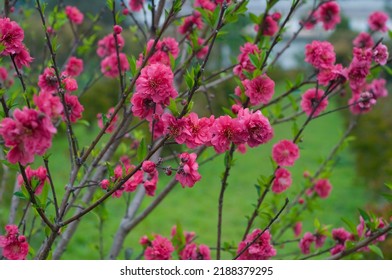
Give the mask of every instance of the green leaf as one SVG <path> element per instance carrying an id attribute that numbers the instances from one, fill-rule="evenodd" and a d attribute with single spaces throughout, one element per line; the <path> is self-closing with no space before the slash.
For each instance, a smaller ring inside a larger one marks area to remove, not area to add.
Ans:
<path id="1" fill-rule="evenodd" d="M 28 200 L 28 196 L 27 198 L 23 192 L 21 192 L 17 191 L 19 192 L 14 192 L 14 193 L 13 195 L 23 200 Z"/>
<path id="2" fill-rule="evenodd" d="M 363 210 L 362 209 L 358 209 L 359 212 L 362 217 L 367 224 L 371 222 L 370 216 Z"/>
<path id="3" fill-rule="evenodd" d="M 384 256 L 382 250 L 378 247 L 374 245 L 370 245 L 368 246 L 371 251 L 376 254 L 382 259 L 384 259 Z"/>
<path id="4" fill-rule="evenodd" d="M 321 224 L 319 220 L 316 218 L 314 220 L 314 226 L 317 231 L 321 228 Z"/>
<path id="5" fill-rule="evenodd" d="M 129 60 L 130 68 L 132 76 L 135 76 L 136 74 L 137 69 L 136 64 L 136 58 L 134 56 L 130 56 L 128 60 Z"/>
<path id="6" fill-rule="evenodd" d="M 179 112 L 176 101 L 174 100 L 176 99 L 170 99 L 170 103 L 168 107 L 168 108 L 174 116 L 178 116 L 179 114 Z"/>
<path id="7" fill-rule="evenodd" d="M 113 177 L 114 175 L 114 170 L 112 166 L 109 162 L 105 162 L 105 166 L 106 165 L 109 176 L 109 177 Z"/>
<path id="8" fill-rule="evenodd" d="M 356 226 L 354 223 L 347 219 L 342 217 L 341 219 L 348 227 L 352 233 L 355 233 L 357 231 Z"/>
<path id="9" fill-rule="evenodd" d="M 299 131 L 299 129 L 298 125 L 296 121 L 294 121 L 292 125 L 292 133 L 294 138 L 298 133 Z"/>
<path id="10" fill-rule="evenodd" d="M 391 191 L 392 189 L 392 183 L 385 183 L 385 187 L 386 185 Z"/>
<path id="11" fill-rule="evenodd" d="M 137 150 L 137 159 L 140 161 L 142 161 L 145 157 L 147 154 L 147 148 L 146 143 L 144 137 L 141 141 Z"/>

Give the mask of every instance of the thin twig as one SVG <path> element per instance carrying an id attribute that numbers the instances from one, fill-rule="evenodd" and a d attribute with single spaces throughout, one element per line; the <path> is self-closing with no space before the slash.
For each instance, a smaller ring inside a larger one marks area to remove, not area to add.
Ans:
<path id="1" fill-rule="evenodd" d="M 259 233 L 254 239 L 254 240 L 247 244 L 234 258 L 235 261 L 237 259 L 251 246 L 268 230 L 269 230 L 272 225 L 278 218 L 288 204 L 289 203 L 289 199 L 287 197 L 284 204 L 280 210 L 275 216 L 264 229 L 264 230 Z"/>

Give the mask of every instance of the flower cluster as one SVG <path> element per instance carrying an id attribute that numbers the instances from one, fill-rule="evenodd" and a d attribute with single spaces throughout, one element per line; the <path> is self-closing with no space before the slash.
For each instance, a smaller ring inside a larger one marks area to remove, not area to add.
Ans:
<path id="1" fill-rule="evenodd" d="M 17 225 L 6 225 L 5 229 L 7 233 L 4 236 L 0 235 L 0 246 L 3 250 L 3 256 L 10 260 L 24 260 L 28 254 L 29 248 L 25 235 L 20 235 Z"/>
<path id="2" fill-rule="evenodd" d="M 243 80 L 246 79 L 246 75 L 245 77 L 244 71 L 251 73 L 256 70 L 256 68 L 252 63 L 249 56 L 252 54 L 252 55 L 256 55 L 261 54 L 261 50 L 254 44 L 248 42 L 248 43 L 243 44 L 245 45 L 240 47 L 240 53 L 237 58 L 238 64 L 234 67 L 233 71 L 235 75 L 239 77 Z"/>
<path id="3" fill-rule="evenodd" d="M 198 172 L 198 164 L 196 161 L 197 155 L 194 153 L 190 154 L 186 153 L 182 153 L 179 157 L 181 162 L 177 172 L 176 175 L 176 180 L 180 182 L 183 187 L 187 186 L 189 187 L 193 187 L 195 183 L 201 179 L 201 175 Z"/>
<path id="4" fill-rule="evenodd" d="M 299 247 L 302 253 L 305 254 L 309 254 L 312 245 L 314 242 L 315 249 L 320 248 L 324 245 L 326 238 L 326 236 L 320 233 L 313 234 L 309 232 L 306 232 L 299 242 Z"/>
<path id="5" fill-rule="evenodd" d="M 152 237 L 142 236 L 139 242 L 145 249 L 144 254 L 145 260 L 166 260 L 173 259 L 173 253 L 176 252 L 180 260 L 210 260 L 211 258 L 210 251 L 209 247 L 203 244 L 198 244 L 194 243 L 195 233 L 193 232 L 180 232 L 177 230 L 177 226 L 173 226 L 171 233 L 171 240 L 155 233 Z"/>
<path id="6" fill-rule="evenodd" d="M 136 82 L 136 90 L 131 99 L 133 114 L 142 119 L 152 120 L 153 115 L 160 116 L 163 112 L 163 107 L 169 105 L 170 101 L 170 98 L 176 98 L 178 95 L 173 83 L 174 76 L 169 66 L 159 63 L 157 63 L 148 65 L 142 69 L 141 73 Z"/>
<path id="7" fill-rule="evenodd" d="M 241 260 L 267 260 L 276 255 L 276 251 L 271 243 L 271 235 L 268 230 L 261 234 L 262 231 L 259 229 L 255 229 L 252 233 L 248 234 L 245 240 L 240 242 L 238 246 L 237 253 L 238 254 L 247 246 L 252 242 L 255 242 L 241 254 L 238 259 Z"/>
<path id="8" fill-rule="evenodd" d="M 5 146 L 11 148 L 7 155 L 8 161 L 14 164 L 20 162 L 23 166 L 34 161 L 34 155 L 43 155 L 51 147 L 53 134 L 56 133 L 56 129 L 53 125 L 49 117 L 36 110 L 24 107 L 23 110 L 17 109 L 14 111 L 13 118 L 8 117 L 3 119 L 0 124 L 0 134 L 4 140 Z"/>
<path id="9" fill-rule="evenodd" d="M 110 124 L 105 131 L 107 133 L 111 133 L 115 130 L 117 123 L 118 119 L 118 115 L 115 115 L 113 119 Z M 102 114 L 101 113 L 97 114 L 98 124 L 98 125 L 102 130 L 104 126 L 105 125 L 103 119 L 104 119 Z M 105 117 L 108 121 L 112 116 L 114 112 L 114 108 L 113 107 L 109 109 L 107 115 L 106 113 Z"/>
<path id="10" fill-rule="evenodd" d="M 71 6 L 67 6 L 66 5 L 65 10 L 66 15 L 71 22 L 77 25 L 79 25 L 83 23 L 84 17 L 83 13 L 81 13 L 79 9 L 77 7 Z"/>
<path id="11" fill-rule="evenodd" d="M 332 1 L 321 4 L 309 17 L 308 20 L 303 22 L 302 24 L 304 25 L 305 29 L 313 29 L 317 23 L 321 22 L 324 29 L 325 30 L 331 30 L 335 28 L 335 26 L 341 22 L 340 11 L 340 7 L 337 2 L 333 1 Z"/>
<path id="12" fill-rule="evenodd" d="M 276 12 L 271 15 L 266 15 L 264 19 L 263 17 L 262 28 L 262 35 L 267 36 L 274 36 L 279 29 L 279 21 L 281 18 L 281 14 L 278 12 Z M 260 27 L 260 26 L 258 23 L 254 28 L 256 32 L 258 32 Z"/>
<path id="13" fill-rule="evenodd" d="M 37 170 L 31 169 L 29 165 L 25 170 L 26 178 L 27 176 L 28 183 L 32 188 L 35 194 L 38 195 L 42 193 L 43 188 L 45 184 L 48 180 L 47 175 L 47 169 L 41 166 L 36 169 Z M 24 186 L 25 182 L 22 175 L 20 174 L 17 179 L 18 183 L 20 186 Z"/>
<path id="14" fill-rule="evenodd" d="M 111 186 L 117 183 L 124 178 L 124 177 L 135 169 L 135 166 L 131 164 L 129 159 L 125 157 L 122 157 L 119 164 L 114 168 L 113 175 L 111 178 L 102 180 L 100 184 L 101 188 L 105 190 L 109 190 Z M 127 180 L 121 188 L 117 190 L 113 193 L 113 197 L 121 197 L 124 191 L 127 192 L 134 192 L 139 184 L 143 183 L 143 171 L 138 170 Z"/>
<path id="15" fill-rule="evenodd" d="M 152 53 L 148 59 L 148 64 L 153 64 L 160 63 L 170 67 L 171 56 L 175 60 L 179 53 L 179 44 L 174 38 L 170 37 L 165 38 L 156 42 L 152 39 L 147 42 L 146 54 Z M 145 56 L 141 53 L 138 60 L 137 59 L 136 64 L 139 68 L 142 64 Z M 154 46 L 154 49 L 151 48 Z"/>
<path id="16" fill-rule="evenodd" d="M 271 99 L 274 93 L 275 85 L 274 81 L 265 74 L 263 74 L 251 80 L 247 79 L 243 80 L 242 83 L 244 90 L 245 95 L 249 98 L 249 103 L 253 106 L 263 104 L 267 104 Z M 241 96 L 241 90 L 238 86 L 235 91 L 237 96 Z"/>
<path id="17" fill-rule="evenodd" d="M 130 69 L 129 68 L 129 63 L 127 58 L 125 54 L 121 52 L 124 46 L 125 41 L 121 34 L 115 32 L 106 36 L 100 40 L 98 42 L 97 54 L 102 58 L 101 65 L 101 72 L 107 77 L 111 78 L 115 78 L 120 75 L 119 68 L 121 69 L 121 74 Z M 117 56 L 117 48 L 119 53 Z"/>
<path id="18" fill-rule="evenodd" d="M 22 68 L 22 66 L 29 67 L 33 59 L 30 55 L 28 50 L 23 42 L 24 38 L 24 32 L 22 28 L 14 21 L 12 21 L 8 18 L 0 18 L 0 46 L 2 46 L 0 53 L 0 57 L 5 56 L 11 56 L 15 63 L 18 68 Z"/>

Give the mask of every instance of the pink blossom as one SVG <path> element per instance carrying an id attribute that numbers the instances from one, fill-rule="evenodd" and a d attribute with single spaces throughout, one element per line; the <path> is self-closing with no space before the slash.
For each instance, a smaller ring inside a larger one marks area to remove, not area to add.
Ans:
<path id="1" fill-rule="evenodd" d="M 336 55 L 335 54 L 333 45 L 331 43 L 324 41 L 325 42 L 318 41 L 314 41 L 310 44 L 307 44 L 305 48 L 305 62 L 307 62 L 314 66 L 314 67 L 318 69 L 325 68 L 334 64 L 336 59 Z"/>
<path id="2" fill-rule="evenodd" d="M 260 229 L 256 229 L 250 234 L 248 234 L 245 240 L 240 242 L 237 250 L 237 254 L 241 252 L 248 244 L 252 242 L 257 238 L 257 240 L 243 253 L 239 256 L 238 260 L 267 260 L 276 255 L 276 251 L 273 247 L 271 243 L 271 233 L 267 230 L 262 234 Z M 261 236 L 259 238 L 258 236 L 261 234 Z"/>
<path id="3" fill-rule="evenodd" d="M 147 42 L 146 53 L 154 52 L 151 55 L 148 60 L 148 64 L 163 64 L 170 67 L 171 62 L 170 57 L 171 55 L 175 60 L 178 56 L 179 52 L 179 47 L 178 43 L 173 37 L 167 37 L 162 40 L 157 41 L 157 43 L 152 39 Z M 143 54 L 140 54 L 139 58 L 136 62 L 137 67 L 141 67 L 144 58 L 145 58 Z M 154 51 L 151 49 L 155 43 Z"/>
<path id="4" fill-rule="evenodd" d="M 76 80 L 72 78 L 68 77 L 63 80 L 64 86 L 64 88 L 68 91 L 76 91 L 78 89 L 78 85 Z"/>
<path id="5" fill-rule="evenodd" d="M 302 110 L 309 116 L 313 113 L 312 117 L 314 117 L 318 116 L 321 112 L 325 110 L 328 105 L 328 100 L 324 95 L 324 91 L 320 89 L 312 88 L 306 91 L 302 96 L 301 105 Z"/>
<path id="6" fill-rule="evenodd" d="M 208 45 L 207 45 L 203 47 L 202 47 L 205 42 L 206 41 L 202 38 L 198 38 L 197 41 L 198 45 L 200 49 L 198 52 L 197 50 L 196 57 L 200 59 L 206 58 L 205 57 L 207 54 L 209 49 Z"/>
<path id="7" fill-rule="evenodd" d="M 211 144 L 214 148 L 217 153 L 222 153 L 229 150 L 230 144 L 233 143 L 238 145 L 239 144 L 246 142 L 248 138 L 248 134 L 245 130 L 244 124 L 237 119 L 233 119 L 229 116 L 222 116 L 217 118 L 211 128 L 212 137 L 211 138 Z"/>
<path id="8" fill-rule="evenodd" d="M 182 153 L 179 157 L 181 161 L 180 165 L 176 174 L 176 180 L 180 182 L 180 183 L 183 187 L 187 186 L 189 187 L 193 187 L 195 183 L 201 179 L 201 175 L 197 172 L 198 167 L 198 163 L 196 161 L 197 155 L 194 153 L 189 154 L 187 153 Z"/>
<path id="9" fill-rule="evenodd" d="M 113 28 L 113 30 L 114 34 L 118 35 L 121 34 L 123 29 L 122 28 L 120 25 L 115 25 Z"/>
<path id="10" fill-rule="evenodd" d="M 332 185 L 330 183 L 328 179 L 319 179 L 315 184 L 314 188 L 315 192 L 319 195 L 320 198 L 327 198 L 329 195 L 332 189 Z"/>
<path id="11" fill-rule="evenodd" d="M 134 93 L 131 99 L 132 106 L 132 110 L 133 114 L 141 119 L 145 119 L 152 122 L 152 118 L 153 114 L 160 115 L 163 113 L 163 109 L 161 105 L 154 102 L 151 97 L 144 95 L 146 94 L 139 93 L 135 92 L 137 93 Z"/>
<path id="12" fill-rule="evenodd" d="M 192 242 L 196 235 L 195 232 L 182 231 L 185 238 L 185 242 L 186 244 L 190 244 Z M 171 234 L 172 240 L 176 238 L 178 239 L 182 239 L 182 237 L 181 236 L 177 236 L 177 227 L 175 224 L 171 229 Z M 181 242 L 181 240 L 176 240 L 179 242 Z"/>
<path id="13" fill-rule="evenodd" d="M 4 50 L 0 52 L 0 55 L 4 56 L 11 55 L 21 52 L 20 51 L 23 47 L 24 32 L 22 28 L 14 21 L 12 21 L 8 18 L 0 18 L 0 43 L 4 48 Z"/>
<path id="14" fill-rule="evenodd" d="M 213 0 L 195 0 L 195 7 L 200 7 L 207 10 L 214 11 L 216 7 L 216 2 L 215 4 Z"/>
<path id="15" fill-rule="evenodd" d="M 370 71 L 370 64 L 368 61 L 364 60 L 361 61 L 357 59 L 353 59 L 348 69 L 348 78 L 350 82 L 350 87 L 354 90 L 355 90 L 361 87 L 364 83 L 366 78 Z"/>
<path id="16" fill-rule="evenodd" d="M 143 182 L 143 173 L 141 170 L 137 170 L 132 176 L 132 177 L 127 180 L 124 184 L 124 191 L 127 192 L 134 192 L 137 188 L 137 186 Z M 146 192 L 149 194 L 150 194 L 154 193 L 151 191 L 155 191 L 156 187 L 157 179 L 156 177 L 155 182 L 149 182 L 155 184 L 155 186 L 153 190 L 150 186 L 144 187 L 149 190 Z M 133 165 L 126 167 L 126 173 L 129 173 L 134 170 L 135 167 Z"/>
<path id="17" fill-rule="evenodd" d="M 205 245 L 201 245 L 197 246 L 195 243 L 189 243 L 191 244 L 187 244 L 180 254 L 180 259 L 183 260 L 211 260 L 210 251 L 209 247 Z"/>
<path id="18" fill-rule="evenodd" d="M 259 105 L 260 103 L 264 104 L 267 104 L 271 99 L 274 93 L 275 86 L 275 82 L 271 79 L 265 74 L 262 75 L 257 77 L 251 80 L 245 80 L 244 79 L 243 84 L 245 88 L 245 95 L 249 97 L 250 103 L 252 106 Z"/>
<path id="19" fill-rule="evenodd" d="M 353 50 L 353 59 L 356 60 L 360 61 L 364 61 L 370 64 L 371 64 L 372 60 L 373 52 L 372 54 L 372 49 L 368 48 L 358 48 L 354 47 Z"/>
<path id="20" fill-rule="evenodd" d="M 154 162 L 150 161 L 144 161 L 142 165 L 142 170 L 147 173 L 154 173 L 156 170 L 156 164 Z"/>
<path id="21" fill-rule="evenodd" d="M 9 75 L 8 71 L 5 67 L 1 67 L 0 65 L 0 82 L 2 85 L 2 86 L 7 88 L 12 86 L 14 82 L 12 75 Z"/>
<path id="22" fill-rule="evenodd" d="M 352 235 L 343 228 L 332 229 L 332 238 L 339 244 L 345 244 L 346 241 L 351 239 Z"/>
<path id="23" fill-rule="evenodd" d="M 169 134 L 178 144 L 183 144 L 190 135 L 190 132 L 187 130 L 185 130 L 185 121 L 183 118 L 179 119 L 176 118 L 172 115 L 168 113 L 164 113 L 161 118 L 164 124 L 164 132 L 165 134 Z"/>
<path id="24" fill-rule="evenodd" d="M 115 115 L 110 124 L 105 131 L 105 133 L 111 133 L 115 130 L 117 123 L 118 119 L 118 115 Z M 98 125 L 101 129 L 103 129 L 104 125 L 102 115 L 100 112 L 98 115 L 97 113 Z M 110 108 L 107 114 L 105 115 L 107 120 L 109 120 L 111 119 L 114 112 L 114 107 Z"/>
<path id="25" fill-rule="evenodd" d="M 281 193 L 286 190 L 290 187 L 292 183 L 292 179 L 291 174 L 287 169 L 282 168 L 278 168 L 276 172 L 275 173 L 275 177 L 272 183 L 272 185 L 271 189 L 273 192 L 278 194 Z"/>
<path id="26" fill-rule="evenodd" d="M 117 54 L 114 53 L 109 56 L 105 58 L 101 61 L 101 72 L 107 77 L 111 78 L 115 78 L 119 76 L 119 69 L 118 64 L 120 64 L 121 72 L 122 74 L 128 70 L 129 70 L 129 63 L 125 54 L 121 52 L 117 58 Z"/>
<path id="27" fill-rule="evenodd" d="M 318 14 L 319 20 L 323 23 L 323 27 L 325 30 L 329 30 L 334 29 L 337 24 L 341 22 L 340 13 L 340 8 L 337 2 L 328 2 L 321 5 L 320 6 L 318 10 Z"/>
<path id="28" fill-rule="evenodd" d="M 374 95 L 376 99 L 378 98 L 385 97 L 388 95 L 388 91 L 386 87 L 386 80 L 381 78 L 382 79 L 373 79 L 371 83 L 367 85 L 366 89 Z"/>
<path id="29" fill-rule="evenodd" d="M 79 9 L 77 7 L 71 6 L 66 6 L 65 8 L 65 12 L 69 20 L 74 23 L 78 25 L 82 24 L 84 17 L 83 13 L 81 13 Z"/>
<path id="30" fill-rule="evenodd" d="M 68 61 L 68 62 L 65 68 L 65 73 L 64 73 L 66 76 L 75 77 L 79 76 L 83 70 L 84 66 L 83 64 L 83 60 L 75 57 L 71 57 Z"/>
<path id="31" fill-rule="evenodd" d="M 279 29 L 279 25 L 278 22 L 280 18 L 280 16 L 275 15 L 275 17 L 270 15 L 267 15 L 264 20 L 262 29 L 264 37 L 265 36 L 274 36 Z M 254 29 L 257 33 L 259 29 L 259 25 L 255 25 Z M 279 14 L 279 15 L 281 14 L 277 13 L 275 14 Z"/>
<path id="32" fill-rule="evenodd" d="M 374 42 L 370 34 L 366 32 L 362 32 L 358 34 L 358 35 L 353 41 L 354 46 L 358 48 L 371 48 L 374 46 Z"/>
<path id="33" fill-rule="evenodd" d="M 326 236 L 319 233 L 317 233 L 313 236 L 315 237 L 315 248 L 320 248 L 324 245 L 326 238 Z"/>
<path id="34" fill-rule="evenodd" d="M 299 150 L 297 145 L 291 141 L 289 140 L 282 140 L 273 146 L 272 155 L 272 157 L 276 163 L 280 166 L 290 166 L 294 165 L 294 163 L 299 157 Z"/>
<path id="35" fill-rule="evenodd" d="M 373 58 L 375 62 L 381 65 L 385 65 L 387 63 L 388 57 L 389 56 L 388 49 L 384 44 L 380 43 L 373 49 Z"/>
<path id="36" fill-rule="evenodd" d="M 307 16 L 305 19 L 300 22 L 301 26 L 302 24 L 306 30 L 312 30 L 318 22 L 319 19 L 318 12 L 317 10 Z"/>
<path id="37" fill-rule="evenodd" d="M 158 176 L 155 176 L 149 180 L 146 180 L 143 185 L 145 189 L 146 193 L 146 195 L 151 196 L 155 196 L 155 192 L 157 187 Z"/>
<path id="38" fill-rule="evenodd" d="M 45 182 L 48 182 L 47 173 L 47 169 L 41 166 L 37 169 L 35 170 L 30 168 L 30 166 L 28 166 L 25 170 L 26 177 L 29 182 L 29 186 L 32 187 L 33 190 L 36 195 L 40 195 L 45 184 Z M 20 186 L 24 186 L 25 184 L 24 180 L 21 174 L 19 174 L 17 179 L 18 183 Z M 34 185 L 33 182 L 37 182 Z"/>
<path id="39" fill-rule="evenodd" d="M 325 68 L 320 69 L 319 74 L 318 72 L 317 78 L 319 82 L 320 85 L 328 86 L 330 83 L 335 82 L 343 82 L 347 80 L 348 78 L 348 73 L 346 68 L 345 68 L 340 64 L 335 64 L 337 65 L 332 65 Z"/>
<path id="40" fill-rule="evenodd" d="M 24 260 L 27 255 L 29 250 L 29 246 L 26 239 L 24 235 L 19 235 L 19 231 L 17 226 L 10 224 L 6 226 L 5 225 L 6 235 L 0 237 L 0 248 L 3 248 L 3 253 L 2 251 L 4 257 L 10 260 Z"/>
<path id="41" fill-rule="evenodd" d="M 350 107 L 351 112 L 356 115 L 356 114 L 360 114 L 369 112 L 376 103 L 377 102 L 375 96 L 372 92 L 366 91 L 365 91 L 358 94 L 354 94 L 348 103 Z"/>
<path id="42" fill-rule="evenodd" d="M 386 24 L 388 20 L 388 16 L 385 12 L 379 11 L 378 11 L 371 13 L 368 19 L 368 23 L 370 27 L 371 30 L 376 31 L 385 32 L 389 29 L 388 28 Z"/>
<path id="43" fill-rule="evenodd" d="M 200 12 L 198 11 L 194 11 L 193 14 L 185 18 L 182 24 L 179 26 L 178 31 L 181 34 L 186 34 L 190 33 L 195 29 L 197 29 L 201 30 L 203 27 L 203 23 Z"/>
<path id="44" fill-rule="evenodd" d="M 141 73 L 136 82 L 136 92 L 142 94 L 147 97 L 151 98 L 155 103 L 161 103 L 167 105 L 170 103 L 170 98 L 176 98 L 178 94 L 174 87 L 173 82 L 174 77 L 173 73 L 169 67 L 163 64 L 158 63 L 149 65 L 142 69 Z"/>
<path id="45" fill-rule="evenodd" d="M 15 53 L 13 57 L 17 68 L 21 69 L 23 66 L 28 67 L 30 67 L 30 65 L 33 60 L 33 59 L 30 55 L 29 50 L 23 45 L 19 50 L 17 53 Z"/>
<path id="46" fill-rule="evenodd" d="M 56 118 L 62 114 L 63 110 L 63 105 L 62 105 L 59 97 L 53 94 L 51 94 L 47 92 L 40 92 L 39 95 L 34 95 L 33 99 L 35 104 L 38 108 L 38 110 L 51 118 Z"/>
<path id="47" fill-rule="evenodd" d="M 302 253 L 305 254 L 305 255 L 310 253 L 310 248 L 312 244 L 315 240 L 315 238 L 312 233 L 308 232 L 306 232 L 301 240 L 300 240 L 299 244 L 299 248 L 300 248 Z"/>
<path id="48" fill-rule="evenodd" d="M 107 179 L 105 179 L 101 181 L 100 184 L 100 185 L 103 190 L 107 190 L 108 189 L 110 185 L 110 181 Z"/>
<path id="49" fill-rule="evenodd" d="M 65 94 L 65 103 L 68 111 L 68 115 L 71 122 L 75 122 L 81 118 L 82 116 L 82 112 L 84 111 L 84 107 L 81 105 L 77 96 L 69 94 Z M 63 110 L 62 117 L 65 122 L 66 120 L 66 116 L 64 111 Z"/>
<path id="50" fill-rule="evenodd" d="M 238 113 L 238 122 L 243 125 L 239 125 L 244 127 L 244 132 L 248 135 L 238 135 L 238 144 L 237 145 L 241 144 L 245 142 L 251 147 L 255 147 L 261 144 L 264 144 L 271 140 L 274 134 L 272 126 L 270 124 L 268 119 L 258 110 L 255 112 L 251 112 L 248 108 L 244 109 L 241 108 Z"/>
<path id="51" fill-rule="evenodd" d="M 331 255 L 335 255 L 345 250 L 346 246 L 345 248 L 345 244 L 336 244 L 330 251 Z"/>
<path id="52" fill-rule="evenodd" d="M 257 46 L 257 45 L 248 42 L 243 45 L 240 48 L 240 52 L 241 52 L 237 58 L 238 62 L 238 63 L 233 70 L 234 74 L 241 78 L 241 79 L 245 79 L 245 75 L 243 73 L 244 70 L 248 72 L 252 72 L 256 69 L 255 67 L 250 60 L 249 55 L 252 54 L 260 54 L 261 52 Z"/>
<path id="53" fill-rule="evenodd" d="M 142 10 L 145 0 L 130 0 L 129 2 L 129 6 L 131 10 L 135 12 L 140 12 L 138 11 Z"/>
<path id="54" fill-rule="evenodd" d="M 144 253 L 144 255 L 145 259 L 150 260 L 167 260 L 171 259 L 174 248 L 172 244 L 168 239 L 163 237 L 157 234 L 146 249 Z"/>
<path id="55" fill-rule="evenodd" d="M 29 109 L 25 107 L 23 110 L 17 109 L 14 112 L 14 118 L 4 118 L 0 124 L 0 135 L 4 138 L 5 146 L 12 148 L 7 155 L 7 159 L 12 163 L 20 162 L 23 165 L 33 162 L 35 154 L 42 155 L 49 149 L 52 143 L 52 138 L 56 130 L 47 116 L 33 109 Z"/>
<path id="56" fill-rule="evenodd" d="M 295 238 L 296 237 L 297 237 L 301 234 L 302 230 L 302 222 L 298 222 L 294 225 L 293 229 Z"/>
<path id="57" fill-rule="evenodd" d="M 202 145 L 210 142 L 212 135 L 211 131 L 211 127 L 214 122 L 214 115 L 209 118 L 198 118 L 197 114 L 192 111 L 189 115 L 184 118 L 186 134 L 185 144 L 186 144 L 188 148 L 195 148 Z"/>
<path id="58" fill-rule="evenodd" d="M 44 72 L 40 75 L 39 76 L 38 85 L 42 91 L 44 91 L 50 93 L 54 93 L 58 91 L 59 87 L 58 80 L 56 76 L 55 71 L 53 68 L 45 68 Z"/>
<path id="59" fill-rule="evenodd" d="M 113 34 L 109 34 L 102 39 L 98 41 L 98 45 L 97 52 L 98 56 L 103 57 L 109 56 L 113 54 L 116 54 L 116 44 L 115 39 Z M 120 52 L 123 48 L 125 43 L 124 39 L 121 34 L 119 34 L 115 37 L 117 37 L 117 46 Z"/>

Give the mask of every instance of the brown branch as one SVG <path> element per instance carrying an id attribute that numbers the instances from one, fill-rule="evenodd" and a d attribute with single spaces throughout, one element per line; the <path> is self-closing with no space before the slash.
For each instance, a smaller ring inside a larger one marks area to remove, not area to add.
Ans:
<path id="1" fill-rule="evenodd" d="M 390 225 L 380 230 L 373 233 L 372 235 L 365 239 L 357 243 L 354 247 L 350 248 L 330 257 L 330 258 L 327 259 L 333 260 L 337 260 L 354 253 L 362 248 L 367 246 L 375 240 L 381 236 L 388 233 L 392 230 L 392 226 L 390 223 Z"/>

